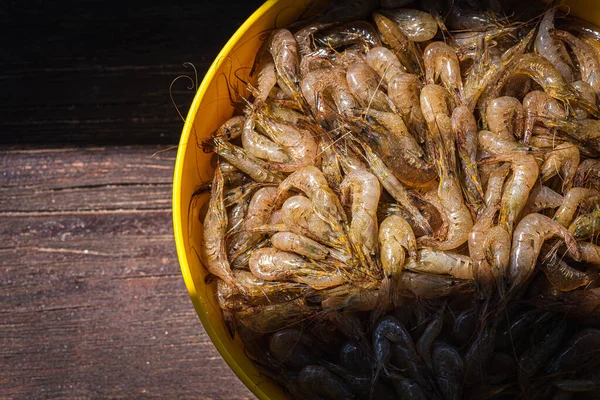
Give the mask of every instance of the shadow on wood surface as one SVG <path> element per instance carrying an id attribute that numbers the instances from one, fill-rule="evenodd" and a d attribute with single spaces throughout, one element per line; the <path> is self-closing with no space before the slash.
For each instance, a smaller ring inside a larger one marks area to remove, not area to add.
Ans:
<path id="1" fill-rule="evenodd" d="M 136 0 L 128 1 L 108 0 L 37 2 L 23 2 L 8 0 L 0 4 L 2 54 L 0 65 L 0 144 L 26 145 L 151 144 L 176 144 L 183 126 L 169 98 L 169 84 L 180 74 L 194 73 L 182 65 L 187 61 L 195 65 L 201 78 L 228 39 L 242 23 L 263 2 L 256 0 L 241 2 L 182 0 L 152 2 Z M 173 95 L 185 114 L 193 98 L 193 91 L 187 90 L 189 82 L 182 80 L 174 85 Z"/>

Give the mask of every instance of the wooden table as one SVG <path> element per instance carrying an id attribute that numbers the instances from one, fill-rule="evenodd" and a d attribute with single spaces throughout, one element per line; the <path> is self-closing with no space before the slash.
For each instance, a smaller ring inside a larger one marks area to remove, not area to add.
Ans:
<path id="1" fill-rule="evenodd" d="M 81 398 L 241 399 L 254 397 L 227 366 L 204 331 L 186 291 L 176 257 L 171 218 L 171 184 L 177 143 L 182 125 L 169 99 L 169 83 L 179 74 L 192 72 L 181 64 L 189 60 L 197 66 L 200 79 L 224 43 L 246 17 L 261 3 L 255 0 L 233 7 L 225 2 L 201 2 L 186 0 L 155 2 L 105 0 L 80 2 L 60 1 L 33 5 L 10 0 L 1 4 L 3 57 L 0 61 L 0 315 L 0 399 Z M 186 88 L 187 82 L 177 82 L 172 91 L 184 113 L 194 94 Z"/>

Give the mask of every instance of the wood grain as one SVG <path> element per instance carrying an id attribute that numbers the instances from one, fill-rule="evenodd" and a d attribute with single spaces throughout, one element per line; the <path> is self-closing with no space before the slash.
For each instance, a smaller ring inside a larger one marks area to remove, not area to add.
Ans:
<path id="1" fill-rule="evenodd" d="M 103 144 L 176 143 L 183 125 L 170 100 L 169 87 L 173 79 L 182 74 L 194 75 L 193 70 L 183 67 L 184 61 L 196 65 L 200 80 L 221 48 L 241 24 L 263 2 L 251 0 L 238 3 L 183 0 L 153 2 L 134 0 L 124 3 L 118 0 L 93 0 L 82 2 L 59 0 L 47 3 L 6 0 L 0 3 L 0 46 L 4 51 L 0 63 L 0 144 Z M 173 88 L 173 95 L 185 115 L 195 92 L 186 89 L 190 81 L 178 81 Z"/>
<path id="2" fill-rule="evenodd" d="M 227 366 L 204 331 L 189 299 L 180 274 L 173 241 L 170 202 L 173 151 L 152 157 L 156 146 L 0 151 L 0 204 L 0 398 L 160 398 L 241 399 L 253 397 Z"/>

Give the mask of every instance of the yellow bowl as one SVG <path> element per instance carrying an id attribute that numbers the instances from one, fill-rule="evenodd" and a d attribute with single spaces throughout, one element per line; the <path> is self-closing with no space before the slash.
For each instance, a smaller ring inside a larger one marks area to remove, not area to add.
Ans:
<path id="1" fill-rule="evenodd" d="M 199 145 L 202 139 L 206 138 L 234 113 L 229 94 L 234 90 L 241 94 L 245 89 L 236 77 L 247 77 L 249 69 L 262 42 L 271 29 L 288 25 L 296 20 L 311 7 L 315 6 L 315 0 L 270 0 L 258 9 L 236 32 L 221 51 L 205 76 L 197 92 L 186 119 L 179 146 L 176 162 L 173 187 L 173 222 L 177 251 L 183 277 L 192 301 L 206 331 L 222 356 L 235 373 L 259 399 L 286 399 L 285 395 L 279 387 L 261 375 L 244 353 L 242 344 L 238 339 L 232 340 L 227 333 L 215 296 L 216 284 L 205 284 L 204 279 L 207 273 L 200 260 L 200 247 L 202 231 L 202 224 L 198 217 L 202 203 L 207 201 L 207 196 L 192 199 L 192 194 L 199 185 L 211 179 L 213 170 L 210 164 L 211 155 L 203 153 Z M 571 13 L 596 24 L 600 24 L 600 3 L 596 0 L 572 0 L 562 2 L 570 7 Z"/>

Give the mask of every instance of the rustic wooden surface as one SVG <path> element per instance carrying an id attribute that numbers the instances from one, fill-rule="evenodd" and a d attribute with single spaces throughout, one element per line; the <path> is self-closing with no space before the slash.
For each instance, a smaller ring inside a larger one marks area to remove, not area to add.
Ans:
<path id="1" fill-rule="evenodd" d="M 84 143 L 105 144 L 178 143 L 181 124 L 169 97 L 169 84 L 180 74 L 193 75 L 193 70 L 183 67 L 185 61 L 195 65 L 201 78 L 225 43 L 242 23 L 264 1 L 254 0 L 234 3 L 223 1 L 171 0 L 154 1 L 138 0 L 102 0 L 37 2 L 16 0 L 2 0 L 0 4 L 0 46 L 3 50 L 0 65 L 0 144 L 55 144 L 76 145 Z M 185 114 L 194 92 L 186 89 L 190 82 L 181 80 L 173 85 L 173 96 Z"/>
<path id="2" fill-rule="evenodd" d="M 0 324 L 0 398 L 30 399 L 39 398 L 155 398 L 236 399 L 253 397 L 227 366 L 204 331 L 190 301 L 180 273 L 173 242 L 170 204 L 174 151 L 152 155 L 163 146 L 113 147 L 0 150 Z"/>

